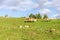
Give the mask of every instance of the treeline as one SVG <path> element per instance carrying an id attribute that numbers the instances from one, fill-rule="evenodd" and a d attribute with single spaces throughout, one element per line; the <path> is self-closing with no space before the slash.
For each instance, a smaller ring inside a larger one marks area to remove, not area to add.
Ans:
<path id="1" fill-rule="evenodd" d="M 35 14 L 35 16 L 32 12 L 29 16 L 29 18 L 31 18 L 42 19 L 48 18 L 47 14 L 44 14 L 42 18 L 42 15 L 39 13 Z"/>
<path id="2" fill-rule="evenodd" d="M 44 14 L 42 18 L 42 15 L 39 13 L 35 14 L 31 13 L 30 15 L 29 13 L 29 18 L 31 18 L 42 19 L 48 18 L 47 14 Z M 9 17 L 7 14 L 4 16 L 5 18 Z"/>

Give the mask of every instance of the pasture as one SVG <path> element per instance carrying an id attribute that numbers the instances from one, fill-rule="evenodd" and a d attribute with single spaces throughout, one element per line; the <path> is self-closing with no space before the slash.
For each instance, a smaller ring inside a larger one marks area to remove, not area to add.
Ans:
<path id="1" fill-rule="evenodd" d="M 34 22 L 25 23 L 24 20 L 25 22 L 25 18 L 0 18 L 0 40 L 60 40 L 60 19 L 56 20 L 51 20 L 47 22 L 46 22 L 42 19 L 38 19 L 38 21 Z"/>

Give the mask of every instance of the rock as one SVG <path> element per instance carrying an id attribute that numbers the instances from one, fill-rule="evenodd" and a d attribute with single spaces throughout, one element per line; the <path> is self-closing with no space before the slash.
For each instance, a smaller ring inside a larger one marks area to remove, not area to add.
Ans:
<path id="1" fill-rule="evenodd" d="M 23 26 L 21 25 L 18 27 L 23 28 Z"/>
<path id="2" fill-rule="evenodd" d="M 29 26 L 27 25 L 24 26 L 27 28 L 29 28 Z"/>

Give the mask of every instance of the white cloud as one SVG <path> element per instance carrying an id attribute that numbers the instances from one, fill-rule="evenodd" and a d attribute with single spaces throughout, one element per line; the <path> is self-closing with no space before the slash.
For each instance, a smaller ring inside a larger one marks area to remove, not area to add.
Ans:
<path id="1" fill-rule="evenodd" d="M 53 5 L 56 10 L 60 11 L 60 0 L 53 0 Z"/>
<path id="2" fill-rule="evenodd" d="M 56 9 L 59 11 L 60 11 L 60 6 L 55 8 Z"/>
<path id="3" fill-rule="evenodd" d="M 4 1 L 0 0 L 1 1 L 0 5 L 0 9 L 3 8 L 7 8 L 13 10 L 18 10 L 22 11 L 31 10 L 36 8 L 40 5 L 31 1 L 33 0 L 2 0 Z M 2 7 L 3 6 L 5 7 Z"/>
<path id="4" fill-rule="evenodd" d="M 54 0 L 50 1 L 46 0 L 34 0 L 34 2 L 31 0 L 0 0 L 0 10 L 1 8 L 5 8 L 5 7 L 9 9 L 14 10 L 19 10 L 23 11 L 35 9 L 40 8 L 40 9 L 43 8 L 44 10 L 44 7 L 48 7 L 49 6 L 50 7 L 51 6 L 55 7 L 55 9 L 60 11 L 60 0 Z M 3 5 L 4 7 L 2 7 Z"/>
<path id="5" fill-rule="evenodd" d="M 43 9 L 39 11 L 44 14 L 49 14 L 51 11 L 48 9 Z"/>
<path id="6" fill-rule="evenodd" d="M 44 6 L 49 6 L 47 7 L 52 6 L 53 2 L 46 1 L 48 2 L 44 3 Z"/>
<path id="7" fill-rule="evenodd" d="M 60 14 L 56 14 L 52 16 L 55 18 L 60 18 Z"/>
<path id="8" fill-rule="evenodd" d="M 49 7 L 53 7 L 57 10 L 60 11 L 60 0 L 50 0 L 52 1 L 46 0 L 39 0 L 41 1 L 40 4 L 42 4 L 42 8 L 47 7 L 45 8 Z"/>

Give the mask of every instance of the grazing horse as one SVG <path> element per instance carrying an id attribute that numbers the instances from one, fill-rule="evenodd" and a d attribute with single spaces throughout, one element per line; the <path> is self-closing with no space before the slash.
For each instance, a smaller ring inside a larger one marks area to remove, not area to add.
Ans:
<path id="1" fill-rule="evenodd" d="M 34 18 L 28 18 L 23 22 L 34 22 L 38 20 Z"/>

